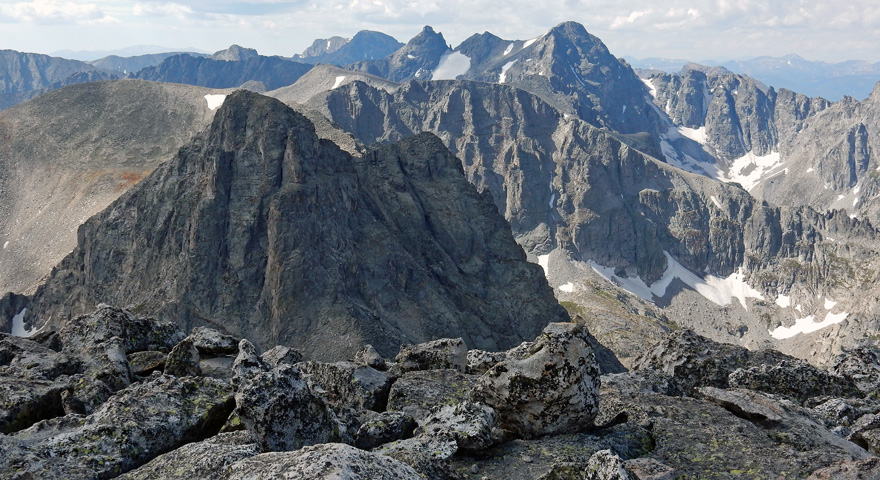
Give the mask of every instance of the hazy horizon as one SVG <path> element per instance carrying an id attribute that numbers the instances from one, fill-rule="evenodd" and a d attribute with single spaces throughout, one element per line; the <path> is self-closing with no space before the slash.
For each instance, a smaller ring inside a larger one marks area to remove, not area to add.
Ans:
<path id="1" fill-rule="evenodd" d="M 48 54 L 60 51 L 111 51 L 138 45 L 160 45 L 176 49 L 193 48 L 212 53 L 235 44 L 257 49 L 261 54 L 289 56 L 303 52 L 315 39 L 335 36 L 351 37 L 360 30 L 377 30 L 406 42 L 429 24 L 454 47 L 473 34 L 487 31 L 509 40 L 532 38 L 543 34 L 558 23 L 570 20 L 583 24 L 588 31 L 602 40 L 616 56 L 724 61 L 736 59 L 796 54 L 808 60 L 835 62 L 850 60 L 880 61 L 880 7 L 872 0 L 859 0 L 846 5 L 825 1 L 804 1 L 778 6 L 750 0 L 732 2 L 727 0 L 673 1 L 660 8 L 633 1 L 603 1 L 559 0 L 538 5 L 520 0 L 501 2 L 477 0 L 447 2 L 386 0 L 331 2 L 256 0 L 134 1 L 98 1 L 90 2 L 34 0 L 19 2 L 0 2 L 0 48 Z"/>

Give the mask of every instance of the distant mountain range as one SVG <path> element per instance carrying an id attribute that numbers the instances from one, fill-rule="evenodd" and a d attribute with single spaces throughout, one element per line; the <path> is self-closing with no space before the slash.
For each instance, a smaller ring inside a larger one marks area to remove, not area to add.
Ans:
<path id="1" fill-rule="evenodd" d="M 350 40 L 340 37 L 318 40 L 297 58 L 269 57 L 237 44 L 209 56 L 184 54 L 170 56 L 127 76 L 157 82 L 262 92 L 308 111 L 314 124 L 342 128 L 330 136 L 352 154 L 362 154 L 370 144 L 396 141 L 427 130 L 461 159 L 469 181 L 491 196 L 529 258 L 541 264 L 558 297 L 587 309 L 597 309 L 603 298 L 588 285 L 618 286 L 633 294 L 630 327 L 654 336 L 670 320 L 716 339 L 757 348 L 771 346 L 820 363 L 846 348 L 864 343 L 880 321 L 871 303 L 851 293 L 880 291 L 880 279 L 856 273 L 856 264 L 880 272 L 873 250 L 880 216 L 877 93 L 863 101 L 814 98 L 731 70 L 735 67 L 684 64 L 676 74 L 633 69 L 579 23 L 565 22 L 532 39 L 507 40 L 487 32 L 472 36 L 454 48 L 429 25 L 403 46 L 384 34 L 363 31 Z M 33 85 L 11 80 L 6 87 L 26 96 L 46 91 L 58 82 L 88 81 L 90 76 L 121 76 L 120 72 L 62 59 L 11 56 L 14 65 L 32 65 L 23 78 L 44 78 Z M 24 239 L 33 232 L 17 229 L 11 234 L 9 255 L 33 259 Z M 57 256 L 5 283 L 32 287 Z M 11 213 L 37 219 L 50 206 L 41 204 Z M 29 178 L 31 189 L 19 193 L 36 205 L 41 182 Z M 14 109 L 5 122 L 27 124 L 27 110 Z M 818 319 L 816 330 L 801 330 L 806 318 Z M 17 165 L 27 165 L 26 152 L 13 157 Z M 783 63 L 792 68 L 805 63 L 791 57 Z M 305 62 L 355 62 L 342 65 L 313 65 Z M 852 73 L 857 65 L 837 70 Z"/>
<path id="2" fill-rule="evenodd" d="M 807 60 L 795 54 L 791 54 L 781 57 L 760 56 L 752 59 L 723 62 L 706 61 L 696 62 L 709 66 L 718 66 L 723 67 L 734 73 L 747 75 L 777 89 L 784 88 L 812 97 L 821 97 L 835 102 L 847 95 L 859 100 L 867 98 L 880 78 L 880 62 L 874 63 L 856 60 L 849 60 L 836 63 Z M 635 69 L 662 71 L 668 73 L 678 73 L 690 61 L 679 59 L 649 58 L 640 59 L 624 57 Z"/>

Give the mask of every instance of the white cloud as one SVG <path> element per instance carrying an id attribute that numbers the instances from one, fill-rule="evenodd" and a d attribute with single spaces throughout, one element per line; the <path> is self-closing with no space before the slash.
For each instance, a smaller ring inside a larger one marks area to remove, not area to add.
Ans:
<path id="1" fill-rule="evenodd" d="M 107 16 L 96 3 L 88 3 L 67 1 L 43 0 L 33 0 L 29 2 L 17 2 L 6 5 L 0 5 L 0 19 L 9 22 L 18 22 L 42 24 L 59 24 L 68 23 L 89 24 L 112 23 L 118 21 L 114 18 Z"/>
<path id="2" fill-rule="evenodd" d="M 134 4 L 132 11 L 135 16 L 144 17 L 171 17 L 181 19 L 186 19 L 194 16 L 195 12 L 191 7 L 177 3 L 167 2 L 169 3 L 138 3 Z"/>

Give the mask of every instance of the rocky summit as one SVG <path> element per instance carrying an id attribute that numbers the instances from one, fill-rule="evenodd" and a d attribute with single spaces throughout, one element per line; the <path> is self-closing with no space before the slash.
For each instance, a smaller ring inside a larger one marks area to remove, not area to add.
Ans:
<path id="1" fill-rule="evenodd" d="M 0 333 L 0 445 L 2 478 L 246 479 L 269 478 L 350 479 L 468 479 L 472 478 L 555 479 L 766 478 L 857 479 L 876 478 L 880 409 L 875 386 L 863 380 L 880 376 L 876 350 L 843 361 L 829 372 L 774 351 L 753 351 L 717 343 L 688 331 L 679 331 L 644 352 L 630 372 L 601 375 L 587 329 L 577 323 L 551 323 L 532 341 L 494 353 L 472 349 L 459 337 L 403 346 L 395 357 L 384 357 L 365 344 L 349 360 L 318 362 L 291 348 L 278 346 L 262 352 L 249 341 L 200 326 L 186 334 L 177 325 L 102 304 L 95 311 L 63 322 L 28 339 Z"/>

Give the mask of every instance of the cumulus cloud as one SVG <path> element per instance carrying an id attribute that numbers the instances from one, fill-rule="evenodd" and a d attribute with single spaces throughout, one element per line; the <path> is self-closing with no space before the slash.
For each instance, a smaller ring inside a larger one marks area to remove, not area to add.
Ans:
<path id="1" fill-rule="evenodd" d="M 64 24 L 75 23 L 82 24 L 115 23 L 116 19 L 105 14 L 103 10 L 95 3 L 88 3 L 67 1 L 45 0 L 33 0 L 28 2 L 17 2 L 5 5 L 0 5 L 0 19 L 9 22 L 18 22 L 42 24 Z"/>
<path id="2" fill-rule="evenodd" d="M 167 2 L 169 3 L 138 3 L 134 4 L 132 11 L 135 16 L 144 17 L 172 17 L 180 19 L 186 19 L 195 16 L 195 12 L 191 7 L 177 3 Z"/>

